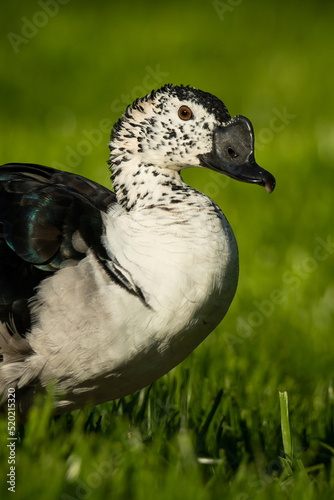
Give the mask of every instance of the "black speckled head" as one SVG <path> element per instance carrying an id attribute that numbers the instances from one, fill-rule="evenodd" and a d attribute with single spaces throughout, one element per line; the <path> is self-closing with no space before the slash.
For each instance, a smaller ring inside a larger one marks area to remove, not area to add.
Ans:
<path id="1" fill-rule="evenodd" d="M 208 113 L 214 115 L 219 122 L 226 122 L 230 120 L 230 115 L 224 103 L 217 97 L 207 92 L 188 86 L 174 86 L 169 83 L 155 92 L 150 93 L 153 96 L 157 96 L 167 93 L 170 95 L 176 96 L 180 102 L 190 100 L 206 109 Z"/>
<path id="2" fill-rule="evenodd" d="M 252 126 L 249 120 L 242 116 L 231 117 L 226 107 L 221 100 L 209 93 L 187 86 L 176 86 L 168 84 L 136 101 L 127 108 L 123 116 L 113 128 L 109 145 L 111 153 L 110 162 L 113 175 L 122 168 L 127 168 L 126 163 L 130 161 L 139 165 L 153 167 L 155 172 L 162 169 L 178 171 L 190 167 L 202 167 L 212 169 L 244 182 L 251 182 L 266 186 L 269 193 L 274 189 L 275 181 L 271 175 L 256 165 L 254 157 L 254 135 Z"/>
<path id="3" fill-rule="evenodd" d="M 157 166 L 178 170 L 193 166 L 200 166 L 200 162 L 196 155 L 211 151 L 213 130 L 218 126 L 228 122 L 231 118 L 224 104 L 216 97 L 209 93 L 186 86 L 176 86 L 168 84 L 135 101 L 132 105 L 128 106 L 122 117 L 113 128 L 109 145 L 111 151 L 110 162 L 123 162 L 136 155 L 144 163 L 153 163 Z"/>

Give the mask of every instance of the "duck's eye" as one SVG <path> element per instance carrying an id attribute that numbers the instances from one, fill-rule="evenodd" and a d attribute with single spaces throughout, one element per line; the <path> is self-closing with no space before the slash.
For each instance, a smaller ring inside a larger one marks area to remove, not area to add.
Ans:
<path id="1" fill-rule="evenodd" d="M 192 113 L 191 109 L 187 106 L 184 105 L 179 108 L 178 114 L 181 119 L 186 121 L 190 119 L 192 117 Z"/>

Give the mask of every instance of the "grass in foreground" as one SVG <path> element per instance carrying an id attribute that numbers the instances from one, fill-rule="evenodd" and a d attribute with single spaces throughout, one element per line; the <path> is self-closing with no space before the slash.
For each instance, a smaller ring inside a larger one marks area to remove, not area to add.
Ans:
<path id="1" fill-rule="evenodd" d="M 289 412 L 286 392 L 267 398 L 273 402 L 273 406 L 264 404 L 252 408 L 226 385 L 213 395 L 199 387 L 200 374 L 194 377 L 186 367 L 179 367 L 162 380 L 132 396 L 96 407 L 57 417 L 51 417 L 51 398 L 46 402 L 37 401 L 26 424 L 18 428 L 16 448 L 16 498 L 81 499 L 91 498 L 144 499 L 190 498 L 194 499 L 227 498 L 242 500 L 253 498 L 329 498 L 334 489 L 334 433 L 333 424 L 334 402 L 332 385 L 317 388 L 309 404 L 307 420 L 303 414 L 304 399 L 294 403 L 294 395 L 290 394 L 291 408 Z M 6 498 L 5 471 L 9 471 L 7 460 L 9 449 L 3 446 L 6 435 L 6 419 L 3 415 L 1 422 L 2 445 L 1 450 L 1 498 Z M 325 419 L 322 411 L 326 407 Z"/>

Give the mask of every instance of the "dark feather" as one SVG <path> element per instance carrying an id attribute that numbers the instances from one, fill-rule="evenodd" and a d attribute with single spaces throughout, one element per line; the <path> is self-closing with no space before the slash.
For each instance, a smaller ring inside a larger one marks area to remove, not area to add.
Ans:
<path id="1" fill-rule="evenodd" d="M 101 242 L 102 226 L 101 212 L 105 212 L 115 201 L 115 194 L 106 188 L 81 176 L 38 165 L 28 164 L 8 164 L 0 167 L 0 321 L 7 322 L 13 320 L 17 329 L 22 336 L 30 326 L 30 317 L 27 303 L 34 293 L 34 289 L 43 279 L 59 269 L 62 263 L 69 259 L 78 261 L 86 255 L 85 248 L 94 248 L 99 254 L 104 252 Z M 74 232 L 79 238 L 84 244 L 80 246 L 73 244 Z"/>

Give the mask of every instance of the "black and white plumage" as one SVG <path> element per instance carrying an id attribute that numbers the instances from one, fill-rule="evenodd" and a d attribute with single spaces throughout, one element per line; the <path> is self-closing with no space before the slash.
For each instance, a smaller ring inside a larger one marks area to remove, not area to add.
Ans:
<path id="1" fill-rule="evenodd" d="M 254 161 L 254 139 L 252 125 L 243 115 L 231 118 L 224 104 L 215 96 L 190 87 L 166 85 L 129 106 L 112 131 L 110 146 L 110 168 L 115 193 L 81 176 L 31 164 L 8 164 L 0 167 L 0 348 L 0 393 L 6 401 L 8 387 L 16 388 L 23 412 L 30 404 L 34 394 L 54 383 L 56 396 L 55 406 L 58 413 L 121 397 L 148 385 L 182 361 L 219 323 L 225 315 L 236 291 L 238 276 L 238 249 L 232 230 L 220 209 L 212 200 L 184 183 L 179 172 L 188 167 L 210 168 L 242 181 L 263 185 L 271 193 L 276 183 L 272 175 L 259 167 Z"/>

